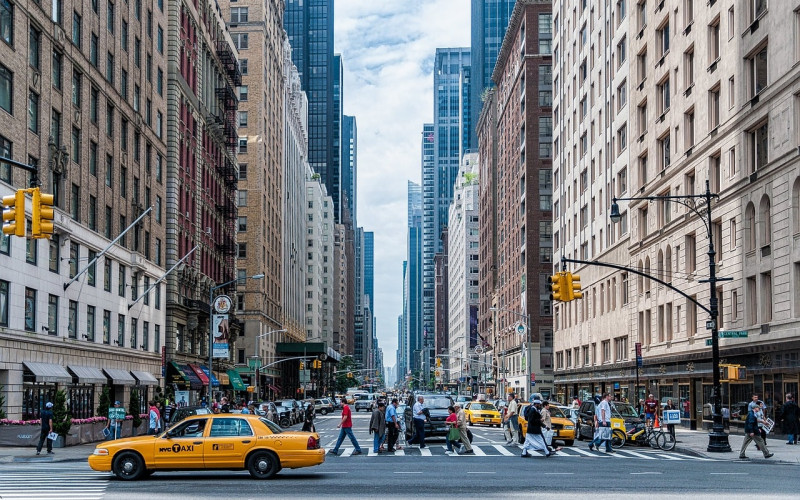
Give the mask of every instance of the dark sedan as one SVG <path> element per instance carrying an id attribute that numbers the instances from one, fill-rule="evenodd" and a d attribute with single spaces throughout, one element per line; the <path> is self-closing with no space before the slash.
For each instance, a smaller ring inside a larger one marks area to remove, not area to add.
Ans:
<path id="1" fill-rule="evenodd" d="M 444 437 L 448 434 L 449 429 L 445 422 L 449 414 L 448 409 L 453 403 L 452 399 L 448 396 L 438 395 L 433 395 L 425 398 L 423 405 L 428 411 L 429 415 L 425 423 L 425 434 L 426 438 L 434 436 L 437 437 Z M 413 436 L 414 428 L 413 421 L 412 406 L 405 407 L 404 416 L 406 427 L 406 436 L 408 440 Z"/>

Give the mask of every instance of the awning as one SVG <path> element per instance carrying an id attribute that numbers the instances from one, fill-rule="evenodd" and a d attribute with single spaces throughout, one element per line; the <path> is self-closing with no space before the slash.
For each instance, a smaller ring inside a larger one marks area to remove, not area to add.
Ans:
<path id="1" fill-rule="evenodd" d="M 192 370 L 199 379 L 204 387 L 209 385 L 209 380 L 205 373 L 195 364 L 188 364 L 187 366 Z"/>
<path id="2" fill-rule="evenodd" d="M 271 391 L 278 393 L 280 392 L 279 388 L 275 386 L 270 384 L 268 387 Z"/>
<path id="3" fill-rule="evenodd" d="M 173 372 L 173 375 L 169 382 L 176 383 L 183 386 L 188 389 L 195 390 L 199 390 L 204 386 L 193 370 L 186 365 L 180 365 L 173 361 L 169 362 Z"/>
<path id="4" fill-rule="evenodd" d="M 67 368 L 74 376 L 78 378 L 78 383 L 95 384 L 95 383 L 102 384 L 107 383 L 107 379 L 101 370 L 97 368 L 84 366 L 68 365 Z"/>
<path id="5" fill-rule="evenodd" d="M 132 370 L 131 372 L 137 380 L 139 385 L 155 386 L 159 385 L 158 381 L 151 373 L 144 371 L 140 371 Z"/>
<path id="6" fill-rule="evenodd" d="M 236 370 L 228 370 L 227 373 L 229 377 L 230 381 L 230 385 L 231 385 L 234 391 L 246 391 L 247 387 L 244 383 L 239 374 Z"/>
<path id="7" fill-rule="evenodd" d="M 35 382 L 46 382 L 63 383 L 67 384 L 72 383 L 72 377 L 62 365 L 57 365 L 53 364 L 23 361 L 23 366 L 35 376 Z"/>
<path id="8" fill-rule="evenodd" d="M 214 372 L 214 374 L 217 378 L 222 386 L 226 386 L 230 385 L 230 381 L 227 373 L 225 372 Z"/>
<path id="9" fill-rule="evenodd" d="M 103 370 L 108 377 L 112 380 L 112 384 L 117 385 L 136 385 L 136 381 L 130 373 L 126 370 L 118 369 L 104 368 Z"/>
<path id="10" fill-rule="evenodd" d="M 200 368 L 203 372 L 209 379 L 212 386 L 213 387 L 219 387 L 219 381 L 210 371 L 206 366 L 201 365 Z"/>

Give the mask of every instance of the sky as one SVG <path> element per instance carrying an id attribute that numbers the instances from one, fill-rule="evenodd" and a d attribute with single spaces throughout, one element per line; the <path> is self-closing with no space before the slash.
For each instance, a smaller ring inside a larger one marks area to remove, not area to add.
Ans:
<path id="1" fill-rule="evenodd" d="M 402 312 L 402 264 L 406 257 L 407 215 L 407 181 L 421 182 L 420 139 L 423 124 L 433 121 L 433 67 L 436 48 L 470 46 L 470 0 L 334 0 L 335 52 L 341 53 L 344 67 L 344 114 L 355 116 L 358 128 L 357 223 L 367 231 L 375 232 L 375 304 L 379 345 L 383 352 L 385 367 L 396 365 L 397 335 L 397 318 Z"/>

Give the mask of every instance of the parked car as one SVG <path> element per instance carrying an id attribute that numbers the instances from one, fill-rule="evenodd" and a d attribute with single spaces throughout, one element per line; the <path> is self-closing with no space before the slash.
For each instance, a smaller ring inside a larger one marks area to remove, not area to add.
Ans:
<path id="1" fill-rule="evenodd" d="M 209 408 L 201 406 L 186 406 L 182 407 L 178 407 L 172 410 L 170 417 L 169 425 L 173 425 L 183 420 L 188 417 L 194 415 L 198 415 L 209 414 L 212 412 Z"/>
<path id="2" fill-rule="evenodd" d="M 355 401 L 354 410 L 356 412 L 363 410 L 369 412 L 375 408 L 377 404 L 377 394 L 371 393 L 369 394 L 364 394 L 358 395 Z"/>
<path id="3" fill-rule="evenodd" d="M 326 398 L 321 399 L 314 399 L 315 412 L 324 415 L 334 412 L 334 406 L 330 399 Z"/>

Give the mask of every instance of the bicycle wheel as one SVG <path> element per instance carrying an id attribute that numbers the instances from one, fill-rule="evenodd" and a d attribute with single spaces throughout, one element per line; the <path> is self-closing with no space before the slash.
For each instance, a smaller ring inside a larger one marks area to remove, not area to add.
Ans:
<path id="1" fill-rule="evenodd" d="M 622 447 L 626 442 L 626 438 L 625 433 L 620 430 L 615 429 L 612 434 L 611 445 L 613 449 L 618 449 Z"/>
<path id="2" fill-rule="evenodd" d="M 658 433 L 654 431 L 649 431 L 646 438 L 646 443 L 652 448 L 659 448 L 658 441 Z"/>
<path id="3" fill-rule="evenodd" d="M 657 434 L 657 444 L 659 448 L 666 451 L 670 451 L 674 449 L 676 444 L 675 438 L 668 432 L 663 432 L 663 431 Z"/>

